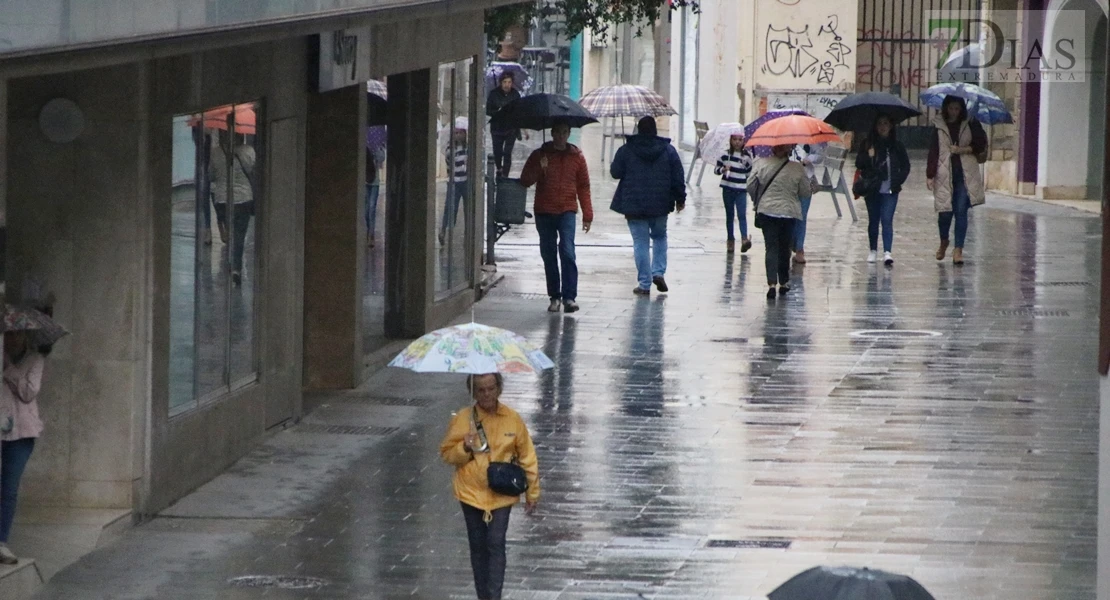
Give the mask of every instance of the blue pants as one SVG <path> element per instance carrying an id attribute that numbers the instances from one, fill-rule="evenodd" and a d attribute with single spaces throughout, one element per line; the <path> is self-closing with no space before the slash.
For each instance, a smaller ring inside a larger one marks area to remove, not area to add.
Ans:
<path id="1" fill-rule="evenodd" d="M 795 220 L 793 235 L 793 248 L 795 252 L 799 252 L 804 251 L 804 245 L 806 234 L 806 227 L 808 212 L 810 208 L 812 196 L 803 196 L 799 198 L 802 209 L 802 218 Z"/>
<path id="2" fill-rule="evenodd" d="M 646 219 L 627 219 L 628 224 L 633 240 L 634 258 L 637 270 L 637 279 L 640 289 L 650 289 L 653 277 L 665 275 L 667 264 L 667 216 Z"/>
<path id="3" fill-rule="evenodd" d="M 747 222 L 746 218 L 747 196 L 746 190 L 742 190 L 731 188 L 722 188 L 724 206 L 726 213 L 727 235 L 727 240 L 734 240 L 734 218 L 739 217 L 739 226 L 742 239 L 746 239 L 748 235 Z"/>
<path id="4" fill-rule="evenodd" d="M 366 184 L 367 195 L 365 219 L 368 237 L 374 237 L 375 233 L 376 216 L 378 200 L 381 186 L 375 183 L 373 184 Z"/>
<path id="5" fill-rule="evenodd" d="M 441 227 L 441 234 L 445 233 L 448 228 L 453 228 L 456 222 L 457 214 L 459 207 L 466 200 L 468 183 L 465 181 L 457 181 L 449 183 L 444 214 Z"/>
<path id="6" fill-rule="evenodd" d="M 25 468 L 34 448 L 36 438 L 24 438 L 17 440 L 0 442 L 0 543 L 8 543 L 16 508 L 19 484 Z"/>
<path id="7" fill-rule="evenodd" d="M 560 214 L 535 214 L 535 222 L 539 237 L 540 254 L 544 264 L 548 296 L 553 300 L 574 301 L 577 296 L 578 273 L 575 252 L 575 233 L 577 225 L 576 213 L 571 211 Z"/>
<path id="8" fill-rule="evenodd" d="M 472 569 L 477 597 L 483 600 L 501 600 L 506 564 L 506 535 L 512 506 L 491 511 L 492 519 L 489 523 L 485 522 L 483 510 L 461 503 L 467 530 Z"/>
<path id="9" fill-rule="evenodd" d="M 952 197 L 952 211 L 938 213 L 938 223 L 940 238 L 943 242 L 948 240 L 953 218 L 955 218 L 955 248 L 963 248 L 965 242 L 968 225 L 968 214 L 970 207 L 970 200 L 966 185 L 963 181 L 953 182 Z"/>
<path id="10" fill-rule="evenodd" d="M 885 252 L 891 252 L 893 240 L 893 220 L 898 200 L 898 194 L 882 193 L 864 198 L 868 214 L 868 225 L 869 247 L 871 251 L 877 251 L 880 224 L 882 229 L 883 248 Z"/>

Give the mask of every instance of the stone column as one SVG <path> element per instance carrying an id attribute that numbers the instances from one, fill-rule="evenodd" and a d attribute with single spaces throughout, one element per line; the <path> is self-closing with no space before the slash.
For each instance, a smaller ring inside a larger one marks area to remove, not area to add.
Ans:
<path id="1" fill-rule="evenodd" d="M 434 70 L 422 69 L 388 76 L 388 156 L 386 224 L 386 335 L 395 338 L 416 337 L 426 332 L 427 314 L 434 297 L 434 263 L 436 259 L 434 233 L 435 210 L 431 200 L 434 196 L 435 116 L 431 110 L 435 103 Z"/>
<path id="2" fill-rule="evenodd" d="M 304 385 L 306 389 L 348 389 L 356 386 L 361 376 L 362 351 L 360 329 L 361 288 L 360 278 L 364 241 L 361 213 L 365 188 L 365 151 L 366 95 L 364 86 L 353 86 L 339 90 L 310 95 L 308 104 L 306 156 L 304 269 Z"/>

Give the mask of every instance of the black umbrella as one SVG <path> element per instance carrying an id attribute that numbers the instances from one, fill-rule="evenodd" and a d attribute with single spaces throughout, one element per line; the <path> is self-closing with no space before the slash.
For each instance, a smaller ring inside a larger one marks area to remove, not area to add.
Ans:
<path id="1" fill-rule="evenodd" d="M 490 125 L 494 130 L 527 129 L 539 130 L 548 129 L 560 122 L 565 123 L 573 127 L 579 127 L 598 122 L 594 116 L 576 102 L 563 95 L 540 93 L 526 96 L 508 103 L 491 118 Z"/>
<path id="2" fill-rule="evenodd" d="M 931 594 L 916 581 L 908 576 L 865 568 L 841 567 L 828 567 L 822 566 L 812 568 L 796 575 L 773 591 L 768 596 L 769 600 L 855 600 L 863 598 L 882 600 L 935 600 Z"/>
<path id="3" fill-rule="evenodd" d="M 368 117 L 368 126 L 386 125 L 388 114 L 388 104 L 387 100 L 373 93 L 367 93 Z"/>
<path id="4" fill-rule="evenodd" d="M 907 119 L 920 115 L 921 111 L 898 96 L 884 92 L 868 92 L 849 95 L 842 99 L 824 119 L 827 123 L 843 131 L 868 131 L 880 115 L 889 117 L 894 124 Z"/>

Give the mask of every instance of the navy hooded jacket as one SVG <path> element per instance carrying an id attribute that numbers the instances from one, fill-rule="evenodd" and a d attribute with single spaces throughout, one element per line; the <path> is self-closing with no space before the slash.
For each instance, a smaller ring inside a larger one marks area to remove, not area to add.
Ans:
<path id="1" fill-rule="evenodd" d="M 676 204 L 685 204 L 686 192 L 683 167 L 680 157 L 668 138 L 653 136 L 635 135 L 629 137 L 627 143 L 618 150 L 610 168 L 611 177 L 620 181 L 610 207 L 614 211 L 624 215 L 628 218 L 653 218 L 667 215 L 674 211 Z"/>

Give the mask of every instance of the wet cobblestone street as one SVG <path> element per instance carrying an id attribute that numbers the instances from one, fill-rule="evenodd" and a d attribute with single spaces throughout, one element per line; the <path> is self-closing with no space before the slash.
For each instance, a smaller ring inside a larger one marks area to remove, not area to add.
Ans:
<path id="1" fill-rule="evenodd" d="M 595 230 L 578 236 L 581 313 L 549 315 L 533 225 L 514 228 L 496 246 L 503 281 L 475 307 L 475 320 L 513 330 L 540 344 L 558 366 L 542 376 L 509 376 L 502 399 L 523 415 L 537 444 L 544 495 L 534 518 L 515 510 L 510 527 L 506 599 L 758 599 L 796 572 L 820 563 L 868 566 L 911 574 L 940 599 L 1019 600 L 1094 599 L 1098 430 L 1097 317 L 1100 220 L 1079 211 L 992 196 L 973 212 L 964 267 L 934 260 L 936 223 L 918 155 L 898 205 L 893 268 L 867 264 L 866 216 L 837 219 L 827 193 L 814 196 L 806 248 L 808 264 L 796 267 L 790 297 L 766 301 L 762 239 L 746 254 L 725 254 L 723 207 L 711 172 L 670 227 L 669 293 L 636 298 L 630 236 L 622 218 L 608 211 L 614 182 L 595 174 Z M 56 575 L 40 599 L 473 598 L 464 524 L 437 448 L 452 411 L 467 404 L 461 377 L 384 370 L 357 390 L 323 396 L 302 424 L 273 436 L 225 473 L 161 515 Z M 251 574 L 319 577 L 328 584 L 311 590 L 229 586 L 229 579 Z M 360 433 L 329 433 L 329 425 L 364 427 Z"/>

